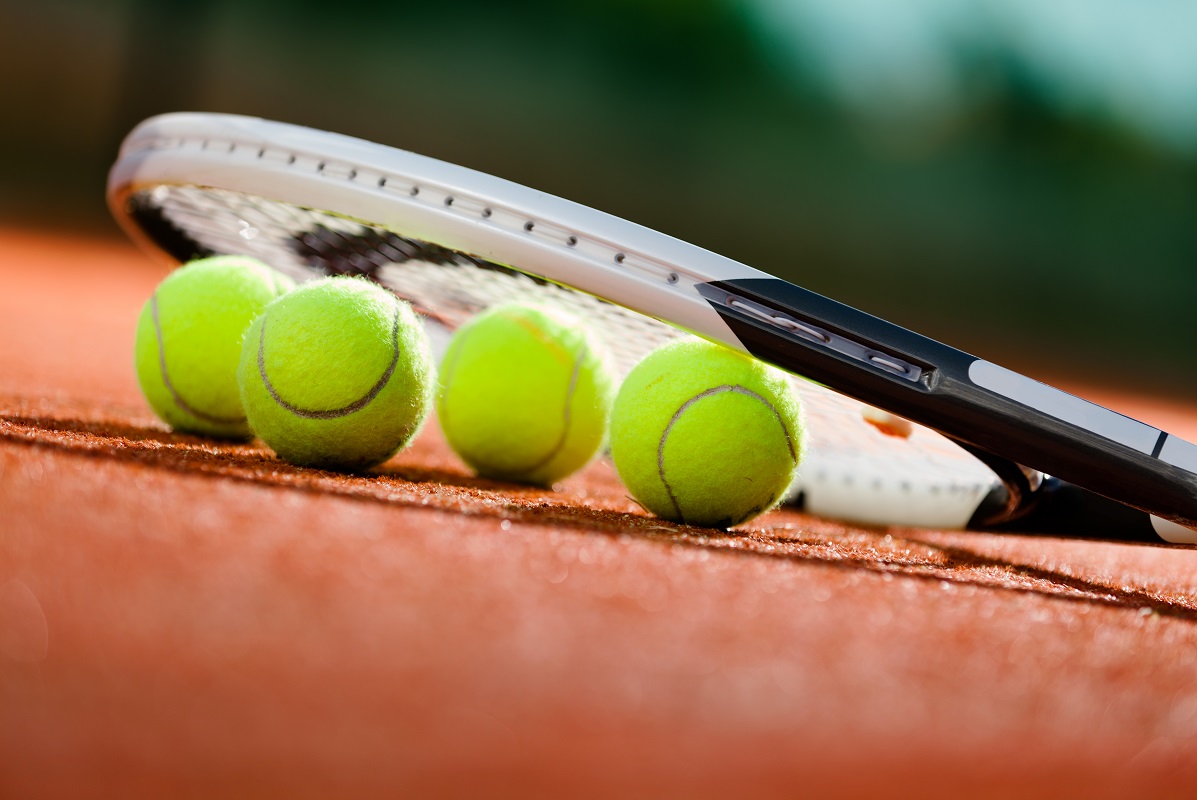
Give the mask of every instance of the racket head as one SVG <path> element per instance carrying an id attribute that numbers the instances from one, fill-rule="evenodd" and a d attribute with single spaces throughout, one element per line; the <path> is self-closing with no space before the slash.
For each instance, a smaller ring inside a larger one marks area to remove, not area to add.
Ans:
<path id="1" fill-rule="evenodd" d="M 255 256 L 299 281 L 331 274 L 364 275 L 406 298 L 428 322 L 433 341 L 443 343 L 451 330 L 489 305 L 515 300 L 553 304 L 579 316 L 603 339 L 621 374 L 654 348 L 680 335 L 695 334 L 743 351 L 743 345 L 697 289 L 712 282 L 770 277 L 750 267 L 611 215 L 488 175 L 412 153 L 335 134 L 253 118 L 215 114 L 171 114 L 146 120 L 129 135 L 109 176 L 108 199 L 113 215 L 133 239 L 175 264 L 204 255 L 235 253 Z M 809 442 L 791 498 L 815 514 L 873 524 L 961 528 L 1000 484 L 995 473 L 944 437 L 919 425 L 903 436 L 889 435 L 865 419 L 866 405 L 795 376 L 808 418 Z"/>

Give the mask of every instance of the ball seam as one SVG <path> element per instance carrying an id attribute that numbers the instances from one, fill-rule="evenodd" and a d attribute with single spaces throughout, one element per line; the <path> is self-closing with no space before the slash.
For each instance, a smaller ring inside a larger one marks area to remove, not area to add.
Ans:
<path id="1" fill-rule="evenodd" d="M 685 524 L 685 516 L 670 484 L 665 476 L 664 453 L 666 442 L 672 429 L 687 409 L 697 402 L 707 397 L 726 392 L 741 394 L 758 400 L 772 413 L 782 429 L 792 461 L 797 462 L 797 455 L 790 432 L 776 407 L 765 397 L 741 385 L 726 384 L 710 388 L 687 399 L 674 413 L 663 431 L 658 444 L 657 457 L 658 476 L 664 487 L 678 518 Z"/>
<path id="2" fill-rule="evenodd" d="M 280 407 L 297 416 L 307 419 L 330 420 L 350 415 L 364 408 L 378 396 L 389 382 L 397 366 L 400 354 L 398 340 L 401 309 L 396 299 L 392 332 L 392 358 L 384 373 L 368 393 L 349 404 L 340 408 L 327 410 L 306 409 L 290 403 L 281 397 L 267 376 L 264 351 L 267 316 L 263 315 L 259 338 L 257 357 L 258 371 L 264 386 L 270 396 Z"/>
<path id="3" fill-rule="evenodd" d="M 527 475 L 543 467 L 552 461 L 562 450 L 568 437 L 570 429 L 572 404 L 582 365 L 589 354 L 587 349 L 583 346 L 574 363 L 569 385 L 565 398 L 561 433 L 557 441 L 547 454 L 534 464 L 521 470 L 523 474 Z"/>
<path id="4" fill-rule="evenodd" d="M 514 468 L 510 471 L 513 477 L 524 478 L 547 465 L 560 454 L 568 438 L 572 419 L 572 405 L 583 364 L 591 354 L 589 348 L 583 343 L 574 361 L 569 384 L 564 403 L 562 429 L 557 440 L 547 453 L 529 466 Z M 473 336 L 474 332 L 471 328 L 454 341 L 446 355 L 446 364 L 441 373 L 442 390 L 441 401 L 438 405 L 438 413 L 442 430 L 447 431 L 452 430 L 448 420 L 448 405 L 445 400 L 451 388 L 462 352 L 465 348 L 466 339 Z M 446 433 L 448 438 L 453 438 Z"/>
<path id="5" fill-rule="evenodd" d="M 152 319 L 157 347 L 160 375 L 164 385 L 175 404 L 183 411 L 200 420 L 211 423 L 225 425 L 245 424 L 247 419 L 244 415 L 232 417 L 223 417 L 203 411 L 194 407 L 184 399 L 174 385 L 170 377 L 165 354 L 164 338 L 161 327 L 157 297 L 157 292 L 153 292 L 150 299 Z"/>

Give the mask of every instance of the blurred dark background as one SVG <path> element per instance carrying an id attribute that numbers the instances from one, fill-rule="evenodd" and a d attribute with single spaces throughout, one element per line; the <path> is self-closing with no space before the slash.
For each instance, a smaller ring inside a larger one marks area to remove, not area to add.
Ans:
<path id="1" fill-rule="evenodd" d="M 36 3 L 0 0 L 0 226 L 117 232 L 103 206 L 104 177 L 124 133 L 146 115 L 179 109 L 245 113 L 335 130 L 461 163 L 601 208 L 707 247 L 989 358 L 1053 379 L 1085 379 L 1140 391 L 1191 393 L 1197 389 L 1196 324 L 1197 274 L 1197 3 L 1117 0 L 676 0 L 413 4 L 388 0 L 40 0 Z"/>

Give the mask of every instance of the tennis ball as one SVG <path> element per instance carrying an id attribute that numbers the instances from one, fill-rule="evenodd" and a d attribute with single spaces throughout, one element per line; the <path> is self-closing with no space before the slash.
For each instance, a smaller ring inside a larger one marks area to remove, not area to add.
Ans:
<path id="1" fill-rule="evenodd" d="M 614 403 L 611 421 L 611 452 L 617 471 L 630 493 L 644 508 L 662 518 L 700 526 L 724 528 L 740 524 L 776 506 L 792 482 L 801 453 L 804 432 L 800 404 L 785 374 L 754 359 L 700 339 L 686 338 L 663 345 L 635 366 L 626 378 Z"/>
<path id="2" fill-rule="evenodd" d="M 193 261 L 167 275 L 144 305 L 137 324 L 135 336 L 135 369 L 141 390 L 155 413 L 176 430 L 223 438 L 244 439 L 250 436 L 241 402 L 236 376 L 243 334 L 254 318 L 274 299 L 294 286 L 290 279 L 252 258 L 241 256 L 218 256 Z"/>
<path id="3" fill-rule="evenodd" d="M 253 431 L 285 461 L 302 466 L 352 471 L 368 468 L 387 460 L 416 434 L 428 413 L 435 387 L 434 364 L 426 332 L 409 304 L 363 278 L 332 277 L 304 284 L 266 307 L 246 332 L 237 374 L 247 418 Z"/>
<path id="4" fill-rule="evenodd" d="M 603 445 L 614 387 L 602 349 L 575 317 L 561 311 L 537 305 L 509 304 L 495 307 L 471 319 L 454 334 L 443 358 L 437 408 L 441 428 L 454 451 L 481 476 L 547 486 L 584 466 Z"/>

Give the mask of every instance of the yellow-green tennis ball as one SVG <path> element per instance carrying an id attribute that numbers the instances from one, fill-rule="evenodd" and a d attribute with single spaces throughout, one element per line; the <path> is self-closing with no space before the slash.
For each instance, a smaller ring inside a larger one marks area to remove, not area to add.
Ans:
<path id="1" fill-rule="evenodd" d="M 495 307 L 473 318 L 455 333 L 442 361 L 440 390 L 437 405 L 438 419 L 451 448 L 482 476 L 546 486 L 576 471 L 590 461 L 604 443 L 614 385 L 601 349 L 577 318 L 560 311 L 536 305 L 512 304 Z"/>
<path id="2" fill-rule="evenodd" d="M 268 306 L 251 325 L 244 340 L 238 372 L 242 399 L 251 429 L 284 460 L 297 465 L 351 471 L 369 468 L 390 458 L 417 433 L 430 408 L 435 388 L 435 368 L 426 331 L 409 304 L 363 278 L 333 277 L 304 284 Z"/>
<path id="3" fill-rule="evenodd" d="M 802 452 L 803 430 L 800 404 L 786 375 L 738 352 L 701 340 L 687 338 L 668 343 L 646 357 L 627 376 L 616 399 L 611 418 L 611 453 L 618 473 L 634 498 L 646 509 L 663 518 L 700 526 L 722 528 L 738 525 L 774 507 L 791 484 Z"/>
<path id="4" fill-rule="evenodd" d="M 176 430 L 223 438 L 242 439 L 250 437 L 236 378 L 243 336 L 250 323 L 272 300 L 293 288 L 293 281 L 255 259 L 242 256 L 219 256 L 193 261 L 171 273 L 157 288 L 141 310 L 135 334 L 135 369 L 142 392 L 156 414 Z"/>

